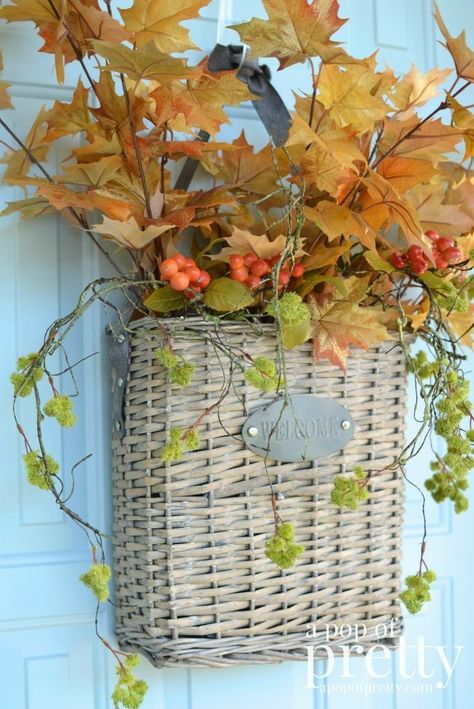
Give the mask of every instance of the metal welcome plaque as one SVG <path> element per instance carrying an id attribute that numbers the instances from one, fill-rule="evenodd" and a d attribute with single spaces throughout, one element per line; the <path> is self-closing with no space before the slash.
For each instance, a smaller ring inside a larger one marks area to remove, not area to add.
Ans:
<path id="1" fill-rule="evenodd" d="M 354 435 L 354 422 L 346 408 L 333 399 L 321 398 L 311 395 L 293 395 L 285 405 L 285 399 L 279 399 L 257 409 L 247 418 L 242 430 L 243 440 L 247 447 L 255 453 L 276 461 L 286 462 L 309 461 L 325 458 L 343 449 Z"/>

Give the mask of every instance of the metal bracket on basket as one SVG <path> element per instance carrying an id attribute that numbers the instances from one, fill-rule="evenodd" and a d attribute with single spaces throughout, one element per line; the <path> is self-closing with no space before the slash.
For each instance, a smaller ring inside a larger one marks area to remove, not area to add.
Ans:
<path id="1" fill-rule="evenodd" d="M 134 308 L 133 303 L 128 303 L 120 310 L 120 314 L 115 321 L 107 326 L 106 333 L 108 341 L 108 352 L 112 367 L 111 371 L 112 379 L 112 416 L 113 428 L 116 433 L 122 433 L 124 425 L 124 415 L 123 408 L 126 385 L 128 377 L 130 353 L 130 339 L 129 334 L 126 328 L 133 312 Z"/>

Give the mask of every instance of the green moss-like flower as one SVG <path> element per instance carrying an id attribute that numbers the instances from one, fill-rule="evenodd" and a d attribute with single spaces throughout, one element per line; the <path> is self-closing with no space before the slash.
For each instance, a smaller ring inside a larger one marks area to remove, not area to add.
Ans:
<path id="1" fill-rule="evenodd" d="M 185 437 L 185 446 L 189 451 L 193 451 L 198 449 L 200 445 L 200 440 L 198 431 L 194 429 L 190 429 L 187 433 Z"/>
<path id="2" fill-rule="evenodd" d="M 172 382 L 180 386 L 184 387 L 189 385 L 192 379 L 193 374 L 196 367 L 192 364 L 184 362 L 173 367 L 170 371 L 170 378 Z"/>
<path id="3" fill-rule="evenodd" d="M 425 603 L 431 601 L 431 585 L 436 579 L 436 574 L 431 570 L 427 570 L 422 574 L 420 573 L 412 576 L 408 576 L 405 581 L 407 588 L 400 594 L 400 598 L 406 607 L 410 614 L 415 614 L 420 612 Z"/>
<path id="4" fill-rule="evenodd" d="M 281 321 L 287 325 L 297 325 L 303 323 L 308 317 L 308 308 L 297 293 L 291 292 L 286 292 L 280 299 L 275 302 L 271 302 L 267 307 L 266 312 L 276 319 L 281 319 Z"/>
<path id="5" fill-rule="evenodd" d="M 257 389 L 265 393 L 270 393 L 275 391 L 283 384 L 279 375 L 278 376 L 275 362 L 264 356 L 260 356 L 253 360 L 253 366 L 246 370 L 245 375 L 245 379 L 253 386 Z"/>
<path id="6" fill-rule="evenodd" d="M 158 362 L 168 370 L 170 370 L 178 364 L 178 359 L 176 356 L 168 346 L 163 346 L 154 350 L 154 355 Z"/>
<path id="7" fill-rule="evenodd" d="M 361 466 L 354 466 L 354 476 L 339 476 L 335 479 L 333 488 L 331 492 L 331 502 L 339 508 L 347 508 L 351 510 L 357 510 L 360 503 L 368 498 L 368 492 L 363 484 L 366 479 L 366 474 Z"/>
<path id="8" fill-rule="evenodd" d="M 52 476 L 56 475 L 59 470 L 59 465 L 55 459 L 47 453 L 44 459 L 38 451 L 30 451 L 23 456 L 29 483 L 44 490 L 49 490 L 52 485 Z"/>
<path id="9" fill-rule="evenodd" d="M 29 396 L 32 392 L 35 384 L 40 381 L 43 375 L 43 369 L 37 366 L 33 367 L 31 366 L 38 358 L 38 353 L 30 353 L 30 354 L 17 358 L 17 370 L 11 374 L 10 379 L 16 395 L 22 397 Z"/>
<path id="10" fill-rule="evenodd" d="M 293 566 L 298 558 L 304 551 L 304 546 L 294 543 L 295 534 L 295 530 L 292 523 L 287 522 L 278 526 L 277 530 L 274 536 L 265 543 L 265 553 L 268 558 L 281 568 L 287 569 Z"/>
<path id="11" fill-rule="evenodd" d="M 437 417 L 434 427 L 436 433 L 445 440 L 446 448 L 446 453 L 430 466 L 434 474 L 425 483 L 426 488 L 437 503 L 449 499 L 454 503 L 455 512 L 459 514 L 468 509 L 468 499 L 465 492 L 468 487 L 468 474 L 474 467 L 474 458 L 471 454 L 472 442 L 470 432 L 464 433 L 460 427 L 461 422 L 472 406 L 468 400 L 469 392 L 469 382 L 452 369 L 444 373 L 448 389 L 446 395 L 436 403 Z"/>
<path id="12" fill-rule="evenodd" d="M 74 426 L 77 421 L 77 417 L 74 412 L 72 399 L 66 395 L 56 395 L 46 403 L 43 409 L 44 414 L 50 417 L 54 417 L 61 426 L 69 428 Z"/>
<path id="13" fill-rule="evenodd" d="M 190 451 L 197 450 L 200 445 L 199 433 L 196 429 L 191 428 L 185 433 L 181 427 L 174 427 L 170 429 L 168 442 L 162 448 L 160 456 L 163 461 L 168 462 L 177 461 L 181 459 L 186 450 Z"/>
<path id="14" fill-rule="evenodd" d="M 164 346 L 155 350 L 154 355 L 161 365 L 166 368 L 169 373 L 171 382 L 183 387 L 188 386 L 191 382 L 195 367 L 193 364 L 188 363 L 181 361 L 177 357 L 168 346 Z"/>
<path id="15" fill-rule="evenodd" d="M 163 447 L 160 455 L 161 459 L 165 462 L 177 461 L 181 459 L 184 453 L 185 449 L 183 438 L 183 429 L 179 427 L 174 427 L 170 429 L 168 442 Z"/>
<path id="16" fill-rule="evenodd" d="M 87 587 L 91 589 L 99 602 L 106 602 L 109 596 L 109 589 L 108 584 L 111 577 L 111 568 L 106 564 L 98 563 L 94 563 L 89 570 L 81 575 L 80 579 Z"/>
<path id="17" fill-rule="evenodd" d="M 122 707 L 125 709 L 138 709 L 142 703 L 149 686 L 144 680 L 140 680 L 135 677 L 132 670 L 139 664 L 140 660 L 139 656 L 135 654 L 130 654 L 125 659 L 123 664 L 116 667 L 116 671 L 118 676 L 118 680 L 111 697 L 114 705 L 114 709 L 118 709 Z"/>

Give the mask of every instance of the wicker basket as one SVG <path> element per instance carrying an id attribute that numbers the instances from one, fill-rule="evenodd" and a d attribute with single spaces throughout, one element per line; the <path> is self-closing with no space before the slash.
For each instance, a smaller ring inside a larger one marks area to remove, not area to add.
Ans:
<path id="1" fill-rule="evenodd" d="M 268 481 L 262 459 L 245 448 L 239 435 L 247 414 L 263 403 L 260 393 L 247 385 L 240 371 L 233 371 L 234 385 L 223 404 L 204 419 L 200 428 L 201 450 L 187 454 L 181 462 L 163 464 L 159 454 L 171 426 L 186 426 L 219 397 L 223 388 L 222 357 L 208 338 L 211 325 L 190 320 L 173 321 L 175 350 L 197 366 L 192 385 L 184 390 L 170 384 L 168 376 L 152 355 L 162 338 L 153 321 L 145 320 L 136 325 L 131 341 L 129 379 L 126 387 L 124 435 L 114 439 L 114 544 L 116 580 L 116 630 L 121 647 L 141 651 L 157 666 L 222 666 L 307 658 L 306 645 L 330 644 L 336 654 L 344 643 L 353 643 L 357 625 L 363 623 L 368 634 L 357 642 L 366 649 L 375 643 L 392 646 L 401 631 L 400 592 L 400 545 L 404 488 L 400 474 L 388 470 L 373 478 L 369 500 L 357 511 L 339 510 L 328 502 L 334 478 L 359 463 L 376 470 L 390 464 L 403 446 L 407 379 L 401 350 L 394 342 L 353 354 L 347 375 L 328 363 L 315 365 L 310 343 L 287 353 L 287 373 L 291 392 L 334 397 L 349 410 L 355 420 L 356 434 L 344 451 L 320 462 L 286 463 L 268 462 L 268 471 L 275 484 L 281 517 L 296 524 L 298 540 L 306 549 L 294 568 L 282 572 L 264 555 L 264 543 L 274 532 Z M 250 353 L 276 357 L 276 340 L 271 325 L 258 334 L 238 323 L 220 324 L 220 338 Z M 327 637 L 327 623 L 345 627 L 344 637 Z M 310 640 L 306 635 L 311 628 L 317 632 Z M 383 628 L 391 628 L 385 641 Z"/>

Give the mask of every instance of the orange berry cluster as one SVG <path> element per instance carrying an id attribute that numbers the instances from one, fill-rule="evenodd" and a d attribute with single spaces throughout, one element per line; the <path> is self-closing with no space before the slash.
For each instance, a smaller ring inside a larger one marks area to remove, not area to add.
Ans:
<path id="1" fill-rule="evenodd" d="M 281 257 L 277 255 L 269 259 L 261 259 L 254 253 L 251 252 L 244 255 L 234 254 L 229 258 L 230 278 L 236 281 L 246 284 L 251 290 L 255 290 L 262 284 L 262 280 L 271 273 L 273 266 L 279 261 Z M 292 277 L 297 278 L 301 277 L 304 273 L 304 267 L 300 262 L 292 266 L 287 264 L 282 265 L 278 277 L 279 287 L 286 286 Z"/>
<path id="2" fill-rule="evenodd" d="M 462 258 L 462 254 L 459 248 L 457 248 L 454 240 L 447 237 L 441 237 L 437 231 L 433 230 L 428 230 L 425 234 L 432 242 L 432 251 L 435 268 L 439 270 L 444 270 L 450 265 L 458 264 Z M 420 245 L 411 245 L 405 253 L 396 252 L 391 255 L 391 263 L 395 268 L 400 269 L 410 267 L 413 273 L 418 275 L 427 271 L 429 267 L 429 263 L 425 253 Z"/>
<path id="3" fill-rule="evenodd" d="M 200 292 L 208 286 L 212 278 L 207 271 L 200 269 L 192 258 L 188 258 L 177 252 L 171 257 L 163 260 L 160 266 L 160 278 L 164 281 L 169 281 L 171 288 L 177 291 L 182 291 L 187 298 L 192 299 Z"/>

